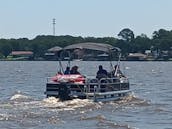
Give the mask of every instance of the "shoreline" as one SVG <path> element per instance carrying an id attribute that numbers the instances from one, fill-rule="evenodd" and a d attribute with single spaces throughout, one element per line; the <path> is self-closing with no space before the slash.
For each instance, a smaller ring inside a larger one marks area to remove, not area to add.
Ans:
<path id="1" fill-rule="evenodd" d="M 162 62 L 160 61 L 167 62 L 171 62 L 172 60 L 172 59 L 168 60 L 121 60 L 121 62 L 125 61 L 132 62 L 136 62 L 134 61 L 141 62 Z M 60 61 L 58 60 L 38 60 L 40 59 L 36 60 L 14 60 L 4 59 L 0 59 L 0 61 Z M 80 60 L 79 62 L 81 61 L 85 62 L 83 61 L 111 61 L 109 60 Z M 77 60 L 72 60 L 70 61 L 74 61 L 78 62 L 78 60 L 76 61 Z M 66 60 L 60 60 L 63 61 L 68 61 Z M 116 60 L 111 60 L 114 61 L 118 61 Z"/>

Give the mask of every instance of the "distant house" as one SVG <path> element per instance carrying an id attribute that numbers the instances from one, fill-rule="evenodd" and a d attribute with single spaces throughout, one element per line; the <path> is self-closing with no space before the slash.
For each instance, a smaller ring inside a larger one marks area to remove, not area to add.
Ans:
<path id="1" fill-rule="evenodd" d="M 53 47 L 47 50 L 49 52 L 57 52 L 61 50 L 62 50 L 62 48 L 58 46 L 54 46 L 56 47 Z"/>
<path id="2" fill-rule="evenodd" d="M 169 51 L 161 51 L 161 58 L 164 60 L 168 60 L 170 58 L 169 53 Z"/>
<path id="3" fill-rule="evenodd" d="M 105 53 L 97 55 L 97 59 L 101 61 L 105 61 L 110 60 L 109 54 Z"/>
<path id="4" fill-rule="evenodd" d="M 149 50 L 145 50 L 145 53 L 147 57 L 145 58 L 150 61 L 152 60 L 155 60 L 157 57 L 156 53 L 154 52 L 156 51 Z"/>
<path id="5" fill-rule="evenodd" d="M 147 57 L 145 54 L 139 53 L 129 53 L 128 57 L 127 55 L 127 60 L 136 61 L 141 61 L 146 60 L 146 56 Z"/>
<path id="6" fill-rule="evenodd" d="M 18 60 L 32 60 L 33 58 L 33 52 L 31 51 L 12 51 L 9 56 L 13 59 Z"/>
<path id="7" fill-rule="evenodd" d="M 172 58 L 172 47 L 170 47 L 169 53 L 169 57 Z"/>
<path id="8" fill-rule="evenodd" d="M 58 54 L 61 49 L 62 51 L 62 48 L 58 46 L 54 46 L 56 47 L 53 47 L 47 50 L 47 51 L 44 55 L 45 59 L 48 60 L 58 60 Z"/>
<path id="9" fill-rule="evenodd" d="M 150 50 L 145 50 L 145 54 L 148 56 L 152 56 L 152 51 Z"/>

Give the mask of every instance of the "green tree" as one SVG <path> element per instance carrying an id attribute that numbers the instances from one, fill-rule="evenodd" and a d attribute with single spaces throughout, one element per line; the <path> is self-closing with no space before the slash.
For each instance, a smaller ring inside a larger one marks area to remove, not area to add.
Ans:
<path id="1" fill-rule="evenodd" d="M 168 31 L 164 29 L 159 29 L 161 30 L 155 31 L 153 33 L 152 43 L 155 49 L 160 50 L 170 50 L 170 49 L 172 46 L 172 31 Z"/>
<path id="2" fill-rule="evenodd" d="M 171 32 L 164 29 L 159 29 L 161 30 L 155 31 L 153 33 L 153 39 L 163 39 L 171 37 L 172 39 L 171 35 L 172 36 L 170 33 Z"/>
<path id="3" fill-rule="evenodd" d="M 11 45 L 7 43 L 5 43 L 1 45 L 1 49 L 0 50 L 2 54 L 6 57 L 11 53 L 12 49 Z"/>
<path id="4" fill-rule="evenodd" d="M 144 50 L 149 50 L 151 47 L 151 39 L 150 39 L 144 34 L 139 35 L 141 36 L 137 36 L 132 44 L 132 48 L 134 49 L 134 52 L 139 52 L 143 53 L 146 51 Z"/>
<path id="5" fill-rule="evenodd" d="M 130 42 L 134 40 L 134 35 L 133 31 L 128 28 L 124 28 L 126 29 L 121 30 L 118 35 L 118 37 L 125 41 Z"/>

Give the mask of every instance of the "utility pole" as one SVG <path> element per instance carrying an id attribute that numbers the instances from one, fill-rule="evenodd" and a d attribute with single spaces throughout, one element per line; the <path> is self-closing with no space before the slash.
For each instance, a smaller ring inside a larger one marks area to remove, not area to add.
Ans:
<path id="1" fill-rule="evenodd" d="M 53 18 L 53 36 L 55 36 L 55 28 L 56 20 L 57 19 Z"/>

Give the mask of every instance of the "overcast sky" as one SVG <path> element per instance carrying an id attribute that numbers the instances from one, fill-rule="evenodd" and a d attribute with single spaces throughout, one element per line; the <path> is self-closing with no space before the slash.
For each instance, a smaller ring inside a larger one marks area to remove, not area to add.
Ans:
<path id="1" fill-rule="evenodd" d="M 52 19 L 55 18 L 56 20 L 56 35 L 67 35 L 89 37 L 87 36 L 102 37 L 117 37 L 117 35 L 121 30 L 125 28 L 129 28 L 133 31 L 135 35 L 139 35 L 143 33 L 150 37 L 154 31 L 158 30 L 162 28 L 168 30 L 172 30 L 172 0 L 0 0 L 0 38 L 27 38 L 32 39 L 39 35 L 53 35 Z"/>

